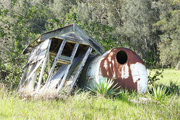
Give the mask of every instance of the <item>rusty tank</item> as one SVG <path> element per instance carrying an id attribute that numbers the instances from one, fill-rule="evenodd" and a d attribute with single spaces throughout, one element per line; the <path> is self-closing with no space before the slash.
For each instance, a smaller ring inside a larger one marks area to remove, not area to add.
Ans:
<path id="1" fill-rule="evenodd" d="M 106 52 L 102 55 L 90 56 L 89 57 L 83 69 L 79 79 L 78 84 L 81 87 L 85 87 L 83 88 L 89 87 L 95 83 L 98 83 L 99 80 L 104 80 L 105 77 L 107 80 L 112 79 L 117 86 L 121 86 L 121 88 L 129 90 L 133 90 L 139 93 L 143 93 L 146 91 L 147 87 L 148 77 L 147 70 L 143 61 L 135 52 L 129 49 L 120 47 L 121 48 L 114 48 Z"/>

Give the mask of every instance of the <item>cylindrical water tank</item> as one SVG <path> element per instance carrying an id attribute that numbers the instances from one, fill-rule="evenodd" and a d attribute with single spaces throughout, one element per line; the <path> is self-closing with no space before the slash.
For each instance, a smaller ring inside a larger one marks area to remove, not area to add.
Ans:
<path id="1" fill-rule="evenodd" d="M 113 83 L 118 85 L 116 86 L 121 86 L 121 88 L 130 90 L 134 90 L 139 93 L 143 93 L 145 92 L 147 88 L 148 76 L 146 68 L 144 63 L 140 57 L 133 51 L 129 49 L 125 48 L 115 48 L 106 52 L 102 55 L 96 56 L 90 56 L 87 61 L 83 69 L 79 79 L 78 84 L 81 87 L 90 87 L 91 84 L 98 83 L 100 79 L 101 80 L 104 80 L 104 78 L 111 79 L 115 82 Z"/>

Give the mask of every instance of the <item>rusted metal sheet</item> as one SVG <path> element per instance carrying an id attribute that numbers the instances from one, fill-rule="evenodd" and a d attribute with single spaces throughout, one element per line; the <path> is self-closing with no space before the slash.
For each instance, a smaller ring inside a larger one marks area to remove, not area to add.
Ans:
<path id="1" fill-rule="evenodd" d="M 79 81 L 80 86 L 90 86 L 90 84 L 94 84 L 94 82 L 98 82 L 100 80 L 98 79 L 103 80 L 103 78 L 112 79 L 113 79 L 115 85 L 116 84 L 122 87 L 122 88 L 130 90 L 134 90 L 138 92 L 139 93 L 144 93 L 147 87 L 148 76 L 146 68 L 144 63 L 141 59 L 136 53 L 129 49 L 125 48 L 115 48 L 105 52 L 102 56 L 98 56 L 90 57 L 88 61 L 87 62 Z"/>

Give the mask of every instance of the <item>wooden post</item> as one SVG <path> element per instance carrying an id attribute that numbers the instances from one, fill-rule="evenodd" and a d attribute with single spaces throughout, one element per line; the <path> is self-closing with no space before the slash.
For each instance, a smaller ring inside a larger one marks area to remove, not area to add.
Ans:
<path id="1" fill-rule="evenodd" d="M 22 77 L 18 86 L 17 91 L 21 88 L 23 81 L 26 75 L 26 73 L 29 67 L 29 65 L 27 65 L 23 73 Z"/>
<path id="2" fill-rule="evenodd" d="M 62 89 L 66 78 L 70 67 L 71 67 L 72 63 L 73 60 L 79 45 L 79 43 L 76 43 L 73 50 L 70 58 L 71 60 L 71 64 L 69 64 L 67 68 L 64 76 L 60 84 L 60 85 L 57 90 L 58 90 L 58 94 L 59 93 L 61 89 Z"/>
<path id="3" fill-rule="evenodd" d="M 50 55 L 48 55 L 48 75 L 50 72 Z"/>
<path id="4" fill-rule="evenodd" d="M 52 77 L 51 79 L 47 84 L 47 88 L 51 88 L 50 89 L 54 88 L 54 90 L 56 86 L 63 77 L 65 73 L 66 68 L 67 70 L 68 65 L 64 64 L 62 65 L 61 66 L 57 71 Z"/>
<path id="5" fill-rule="evenodd" d="M 73 28 L 74 33 L 75 31 L 76 21 L 75 23 L 74 21 Z"/>
<path id="6" fill-rule="evenodd" d="M 49 57 L 49 52 L 52 40 L 53 39 L 49 39 L 48 46 L 46 53 L 46 56 L 43 62 L 40 75 L 39 78 L 37 87 L 36 91 L 38 92 L 40 87 L 41 81 L 42 83 L 42 79 L 44 72 L 45 67 L 46 65 L 48 55 Z"/>
<path id="7" fill-rule="evenodd" d="M 30 73 L 27 77 L 22 85 L 22 87 L 25 83 L 26 85 L 26 81 L 27 82 L 30 77 L 31 79 L 31 77 L 34 73 L 39 67 L 41 64 L 43 60 L 43 59 L 39 61 L 38 61 L 36 66 L 35 67 L 32 71 L 31 73 L 30 71 Z"/>
<path id="8" fill-rule="evenodd" d="M 27 88 L 31 91 L 35 90 L 34 89 L 34 85 L 37 75 L 37 73 L 39 69 L 37 69 L 32 76 L 28 86 L 30 86 Z M 36 65 L 38 63 L 35 63 L 35 67 Z"/>
<path id="9" fill-rule="evenodd" d="M 80 65 L 74 78 L 73 77 L 73 81 L 69 89 L 68 94 L 70 94 L 70 92 L 71 92 L 74 85 L 79 75 L 80 74 L 83 67 L 84 66 L 87 59 L 92 50 L 92 49 L 90 46 L 86 53 Z"/>
<path id="10" fill-rule="evenodd" d="M 58 59 L 61 55 L 66 42 L 64 39 L 63 42 L 61 44 L 55 59 L 52 67 L 50 72 L 46 81 L 46 85 L 48 83 L 54 70 L 56 64 Z"/>
<path id="11" fill-rule="evenodd" d="M 78 56 L 74 59 L 72 64 L 69 70 L 67 77 L 67 79 L 70 79 L 71 75 L 72 77 L 73 72 L 76 68 L 79 63 L 82 59 L 84 57 L 85 53 L 84 51 L 81 51 Z"/>
<path id="12" fill-rule="evenodd" d="M 21 87 L 25 87 L 24 86 L 32 76 L 29 75 L 32 75 L 33 70 L 35 67 L 35 65 L 34 64 L 30 64 L 29 67 L 29 72 L 27 73 L 27 77 L 24 82 L 25 83 L 22 83 Z"/>
<path id="13" fill-rule="evenodd" d="M 17 90 L 17 92 L 22 85 L 23 83 L 23 81 L 25 78 L 30 65 L 28 62 L 26 66 L 25 68 L 25 72 L 24 70 L 22 77 L 18 86 Z M 28 60 L 29 62 L 29 59 L 31 55 L 30 53 Z"/>

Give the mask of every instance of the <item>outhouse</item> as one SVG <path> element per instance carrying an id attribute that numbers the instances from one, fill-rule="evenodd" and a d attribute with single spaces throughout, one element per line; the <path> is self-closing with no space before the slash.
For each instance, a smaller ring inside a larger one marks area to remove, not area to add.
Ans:
<path id="1" fill-rule="evenodd" d="M 88 57 L 93 50 L 100 54 L 103 54 L 103 47 L 97 42 L 92 38 L 82 29 L 75 23 L 70 25 L 54 30 L 41 34 L 37 40 L 30 44 L 24 49 L 23 54 L 30 53 L 29 58 L 25 67 L 23 75 L 18 87 L 19 91 L 29 93 L 36 93 L 59 94 L 62 89 L 69 93 L 70 93 L 85 64 Z"/>

